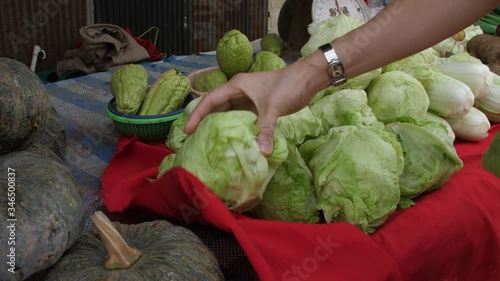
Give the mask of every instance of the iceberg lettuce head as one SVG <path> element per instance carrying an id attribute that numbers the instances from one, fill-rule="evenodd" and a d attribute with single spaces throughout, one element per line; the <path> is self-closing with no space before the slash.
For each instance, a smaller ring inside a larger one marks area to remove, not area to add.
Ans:
<path id="1" fill-rule="evenodd" d="M 273 152 L 269 157 L 265 157 L 260 151 L 256 139 L 259 130 L 256 124 L 257 116 L 249 111 L 227 111 L 229 112 L 212 113 L 205 117 L 199 124 L 195 132 L 186 138 L 173 160 L 166 159 L 165 168 L 181 167 L 193 174 L 201 181 L 219 198 L 231 209 L 237 212 L 247 211 L 254 207 L 260 202 L 266 186 L 279 165 L 286 159 L 288 152 L 285 138 L 278 131 L 275 135 Z M 161 169 L 159 173 L 165 173 Z"/>
<path id="2" fill-rule="evenodd" d="M 404 152 L 404 169 L 399 179 L 401 191 L 401 207 L 407 207 L 413 204 L 410 199 L 415 197 L 421 194 L 438 188 L 443 184 L 457 171 L 462 168 L 463 163 L 457 154 L 453 144 L 453 137 L 450 137 L 447 126 L 442 123 L 418 118 L 407 117 L 391 123 L 386 126 L 386 130 L 396 134 Z"/>
<path id="3" fill-rule="evenodd" d="M 266 188 L 261 202 L 254 208 L 249 213 L 254 216 L 262 219 L 277 220 L 293 222 L 319 223 L 319 216 L 316 204 L 316 198 L 312 175 L 309 169 L 302 158 L 296 146 L 288 141 L 288 157 L 277 169 Z"/>
<path id="4" fill-rule="evenodd" d="M 383 224 L 389 215 L 395 211 L 400 198 L 399 177 L 403 170 L 404 164 L 402 149 L 394 134 L 373 127 L 353 126 L 343 126 L 330 129 L 328 134 L 313 140 L 309 140 L 302 144 L 299 150 L 305 161 L 313 174 L 318 203 L 318 208 L 322 211 L 326 222 L 337 222 L 342 221 L 350 223 L 356 226 L 365 233 L 372 233 Z"/>

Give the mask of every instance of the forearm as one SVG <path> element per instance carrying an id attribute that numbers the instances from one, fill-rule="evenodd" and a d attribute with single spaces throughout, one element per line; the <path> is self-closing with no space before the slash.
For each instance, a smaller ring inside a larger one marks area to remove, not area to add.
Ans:
<path id="1" fill-rule="evenodd" d="M 371 20 L 360 28 L 336 40 L 332 43 L 345 67 L 347 77 L 353 77 L 363 73 L 403 58 L 432 46 L 459 31 L 471 25 L 494 8 L 500 1 L 444 0 L 395 0 Z"/>
<path id="2" fill-rule="evenodd" d="M 344 66 L 346 78 L 350 78 L 383 66 L 418 52 L 432 46 L 459 31 L 471 25 L 498 5 L 500 1 L 484 0 L 479 1 L 467 0 L 395 0 L 387 6 L 376 16 L 358 29 L 354 30 L 343 36 L 334 40 L 332 44 Z M 314 93 L 328 85 L 327 64 L 321 53 L 317 51 L 304 60 L 309 73 L 315 73 L 310 79 L 312 84 L 317 84 L 317 87 L 310 85 Z"/>

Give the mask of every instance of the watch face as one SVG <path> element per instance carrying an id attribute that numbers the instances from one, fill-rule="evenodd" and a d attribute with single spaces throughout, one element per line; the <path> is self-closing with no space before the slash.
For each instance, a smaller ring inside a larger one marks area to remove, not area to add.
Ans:
<path id="1" fill-rule="evenodd" d="M 370 18 L 370 13 L 368 8 L 366 4 L 363 0 L 313 0 L 312 7 L 312 18 L 314 22 L 322 21 L 327 19 L 329 17 L 333 17 L 338 15 L 342 13 L 348 15 L 357 19 L 364 22 L 368 21 Z"/>

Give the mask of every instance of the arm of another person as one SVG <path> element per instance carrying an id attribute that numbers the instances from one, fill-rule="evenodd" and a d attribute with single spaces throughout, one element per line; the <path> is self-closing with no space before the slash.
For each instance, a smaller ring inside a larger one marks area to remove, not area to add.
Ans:
<path id="1" fill-rule="evenodd" d="M 499 0 L 395 0 L 364 25 L 333 41 L 331 43 L 344 67 L 346 77 L 351 78 L 411 55 L 432 46 L 475 22 L 500 4 Z M 208 93 L 191 114 L 185 128 L 187 134 L 193 133 L 200 121 L 209 113 L 240 109 L 251 110 L 259 115 L 257 123 L 260 133 L 257 138 L 261 152 L 265 155 L 271 154 L 273 147 L 273 138 L 277 117 L 293 113 L 308 105 L 313 96 L 321 90 L 330 85 L 331 79 L 326 61 L 322 53 L 318 50 L 306 58 L 297 61 L 281 70 L 238 74 L 225 84 Z"/>

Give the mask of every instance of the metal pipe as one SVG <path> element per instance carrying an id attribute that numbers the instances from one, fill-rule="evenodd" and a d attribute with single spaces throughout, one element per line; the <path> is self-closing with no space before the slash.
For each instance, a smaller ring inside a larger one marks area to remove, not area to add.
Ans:
<path id="1" fill-rule="evenodd" d="M 46 58 L 46 54 L 44 50 L 38 45 L 34 45 L 32 56 L 32 59 L 30 68 L 34 73 L 36 68 L 38 57 L 39 57 L 39 53 L 42 53 L 43 55 L 42 59 L 44 59 Z"/>

